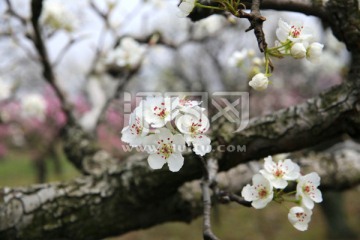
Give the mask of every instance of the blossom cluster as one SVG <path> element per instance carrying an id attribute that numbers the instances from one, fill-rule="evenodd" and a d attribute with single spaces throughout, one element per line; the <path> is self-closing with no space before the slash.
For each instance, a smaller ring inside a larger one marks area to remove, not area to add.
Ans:
<path id="1" fill-rule="evenodd" d="M 201 102 L 173 97 L 151 96 L 141 101 L 130 115 L 129 121 L 129 125 L 123 128 L 121 140 L 133 147 L 137 147 L 141 146 L 149 155 L 148 162 L 151 168 L 156 169 L 161 169 L 166 162 L 168 164 L 170 171 L 177 172 L 183 166 L 184 160 L 182 153 L 186 150 L 186 146 L 192 146 L 192 150 L 198 155 L 202 156 L 211 151 L 211 139 L 205 134 L 209 129 L 210 123 L 205 113 L 205 109 L 200 107 Z"/>
<path id="2" fill-rule="evenodd" d="M 42 95 L 33 93 L 35 94 L 31 94 L 24 96 L 21 100 L 21 104 L 22 116 L 25 118 L 36 118 L 41 121 L 45 120 L 46 114 L 47 105 L 46 101 Z"/>
<path id="3" fill-rule="evenodd" d="M 116 47 L 114 51 L 110 52 L 107 59 L 107 63 L 110 64 L 114 64 L 119 67 L 123 67 L 131 69 L 135 69 L 141 62 L 144 56 L 146 49 L 146 47 L 139 44 L 137 41 L 130 37 L 124 37 L 120 42 L 119 46 Z"/>
<path id="4" fill-rule="evenodd" d="M 41 17 L 42 24 L 43 23 L 48 26 L 55 30 L 64 30 L 68 32 L 72 32 L 76 28 L 77 22 L 77 20 L 73 14 L 67 9 L 65 7 L 60 1 L 49 0 L 45 0 L 43 9 L 44 7 Z"/>
<path id="5" fill-rule="evenodd" d="M 310 30 L 306 28 L 300 23 L 289 24 L 281 19 L 279 19 L 278 23 L 278 27 L 276 30 L 276 35 L 278 40 L 275 41 L 275 48 L 269 52 L 274 51 L 274 55 L 280 54 L 281 55 L 289 55 L 297 59 L 306 58 L 312 62 L 317 62 L 321 55 L 322 51 L 324 45 L 314 41 L 314 38 Z"/>
<path id="6" fill-rule="evenodd" d="M 276 31 L 277 40 L 275 42 L 275 46 L 271 48 L 267 48 L 265 52 L 265 73 L 263 73 L 258 70 L 254 73 L 250 82 L 249 81 L 249 86 L 258 91 L 263 91 L 268 88 L 269 78 L 271 75 L 271 61 L 270 57 L 282 58 L 286 56 L 290 56 L 296 59 L 300 59 L 305 58 L 311 62 L 316 63 L 321 56 L 324 45 L 314 41 L 314 37 L 310 30 L 299 23 L 289 24 L 281 19 L 279 19 Z M 234 53 L 229 60 L 228 65 L 240 67 L 243 61 L 248 57 L 245 50 Z"/>
<path id="7" fill-rule="evenodd" d="M 260 170 L 259 174 L 254 175 L 252 179 L 253 185 L 247 184 L 243 189 L 241 194 L 246 201 L 250 201 L 253 207 L 257 209 L 263 208 L 272 201 L 280 203 L 287 201 L 290 202 L 294 202 L 298 205 L 293 207 L 289 210 L 288 217 L 291 224 L 297 229 L 301 231 L 307 230 L 311 217 L 314 206 L 314 202 L 318 203 L 322 201 L 322 195 L 318 187 L 320 184 L 320 178 L 318 174 L 314 172 L 304 175 L 300 175 L 300 167 L 295 163 L 289 159 L 282 160 L 275 162 L 273 161 L 271 155 L 270 157 L 265 158 L 264 169 Z M 288 186 L 289 181 L 297 181 L 296 191 L 287 193 L 283 190 Z M 290 199 L 291 195 L 295 195 L 295 199 Z"/>

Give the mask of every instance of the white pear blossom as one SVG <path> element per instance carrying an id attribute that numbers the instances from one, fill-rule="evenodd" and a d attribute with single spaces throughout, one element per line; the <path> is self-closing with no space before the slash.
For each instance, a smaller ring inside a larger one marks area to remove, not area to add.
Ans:
<path id="1" fill-rule="evenodd" d="M 151 127 L 158 128 L 162 127 L 168 122 L 172 120 L 176 117 L 179 112 L 178 108 L 179 102 L 179 98 L 161 97 L 147 97 L 145 101 L 144 102 L 143 112 L 145 121 L 149 124 L 151 124 Z"/>
<path id="2" fill-rule="evenodd" d="M 305 208 L 297 206 L 291 208 L 288 214 L 288 219 L 293 226 L 297 229 L 301 231 L 304 231 L 308 229 L 308 225 L 311 220 L 312 211 L 306 208 Z"/>
<path id="3" fill-rule="evenodd" d="M 210 124 L 209 120 L 203 111 L 200 107 L 196 106 L 197 107 L 187 109 L 187 110 L 177 117 L 175 122 L 176 126 L 180 132 L 184 134 L 185 141 L 188 145 L 193 144 L 194 148 L 194 152 L 198 155 L 202 156 L 211 151 L 210 138 L 203 134 L 209 130 Z"/>
<path id="4" fill-rule="evenodd" d="M 178 7 L 180 11 L 179 10 L 178 16 L 181 17 L 185 17 L 189 15 L 193 10 L 196 4 L 197 0 L 182 0 L 182 1 Z"/>
<path id="5" fill-rule="evenodd" d="M 22 113 L 23 117 L 34 117 L 39 119 L 40 120 L 44 120 L 47 106 L 47 104 L 43 96 L 38 94 L 31 94 L 26 96 L 21 99 Z"/>
<path id="6" fill-rule="evenodd" d="M 215 14 L 210 16 L 195 23 L 194 27 L 194 37 L 197 38 L 202 38 L 213 35 L 219 31 L 223 27 L 224 19 L 223 17 Z"/>
<path id="7" fill-rule="evenodd" d="M 230 57 L 228 60 L 228 62 L 229 66 L 233 67 L 237 67 L 241 66 L 244 61 L 248 56 L 248 51 L 245 49 L 244 49 L 240 51 L 235 51 Z"/>
<path id="8" fill-rule="evenodd" d="M 165 4 L 163 0 L 147 0 L 148 3 L 151 4 L 156 8 L 162 8 Z"/>
<path id="9" fill-rule="evenodd" d="M 288 40 L 295 43 L 296 42 L 302 42 L 307 48 L 307 43 L 312 40 L 313 36 L 308 29 L 304 27 L 301 23 L 293 23 L 289 24 L 280 18 L 278 22 L 278 27 L 276 30 L 276 35 L 279 41 L 281 42 L 285 42 Z"/>
<path id="10" fill-rule="evenodd" d="M 280 189 L 284 189 L 288 184 L 287 180 L 295 180 L 299 178 L 300 176 L 300 169 L 298 165 L 290 160 L 291 159 L 285 159 L 284 161 L 280 160 L 277 162 L 273 162 L 272 157 L 270 156 L 266 158 L 265 157 L 264 169 L 259 171 L 261 174 L 270 181 L 274 188 Z"/>
<path id="11" fill-rule="evenodd" d="M 311 43 L 307 50 L 306 57 L 309 61 L 314 62 L 318 62 L 320 57 L 322 54 L 322 52 L 324 45 L 317 42 Z"/>
<path id="12" fill-rule="evenodd" d="M 301 200 L 302 205 L 305 207 L 309 209 L 313 209 L 314 205 L 314 202 L 318 203 L 322 201 L 322 196 L 321 191 L 317 188 L 320 184 L 320 178 L 318 174 L 314 172 L 311 173 L 300 177 L 299 178 L 298 180 L 296 198 Z"/>
<path id="13" fill-rule="evenodd" d="M 114 64 L 120 67 L 136 68 L 141 62 L 144 56 L 146 50 L 146 46 L 140 45 L 137 41 L 130 37 L 124 37 L 121 41 L 118 47 L 117 47 L 108 55 L 107 62 L 109 64 Z"/>
<path id="14" fill-rule="evenodd" d="M 181 98 L 180 100 L 179 98 L 179 110 L 183 112 L 188 110 L 189 109 L 200 105 L 201 103 L 201 101 L 190 100 L 185 98 Z"/>
<path id="15" fill-rule="evenodd" d="M 140 104 L 130 116 L 129 123 L 129 125 L 124 128 L 123 127 L 121 140 L 124 142 L 128 143 L 130 146 L 134 147 L 142 145 L 144 138 L 149 132 L 149 127 L 147 123 L 145 121 L 142 115 L 142 103 L 140 103 Z"/>
<path id="16" fill-rule="evenodd" d="M 297 42 L 299 43 L 295 43 L 291 48 L 290 52 L 292 57 L 294 57 L 296 59 L 300 59 L 305 57 L 307 52 L 307 51 L 303 43 Z"/>
<path id="17" fill-rule="evenodd" d="M 152 169 L 161 169 L 165 163 L 167 163 L 170 171 L 175 172 L 179 171 L 183 165 L 184 161 L 184 158 L 181 153 L 185 150 L 185 140 L 181 134 L 177 134 L 173 135 L 168 128 L 159 128 L 157 133 L 149 136 L 144 139 L 143 145 L 146 151 L 150 154 L 148 158 L 148 163 Z"/>
<path id="18" fill-rule="evenodd" d="M 4 100 L 10 97 L 11 95 L 12 90 L 12 86 L 6 82 L 2 79 L 0 77 L 0 101 Z"/>
<path id="19" fill-rule="evenodd" d="M 252 61 L 252 64 L 258 66 L 264 65 L 265 63 L 265 58 L 254 57 Z"/>
<path id="20" fill-rule="evenodd" d="M 268 77 L 264 76 L 266 75 L 262 73 L 259 73 L 255 75 L 249 83 L 249 87 L 250 86 L 254 89 L 258 91 L 263 91 L 267 89 L 269 82 Z"/>
<path id="21" fill-rule="evenodd" d="M 251 201 L 254 208 L 259 209 L 264 208 L 273 198 L 273 187 L 271 183 L 263 176 L 260 174 L 255 174 L 252 179 L 253 185 L 248 184 L 243 188 L 241 194 L 243 198 L 247 201 Z"/>
<path id="22" fill-rule="evenodd" d="M 77 24 L 77 20 L 73 14 L 67 9 L 64 6 L 61 2 L 52 0 L 46 0 L 44 3 L 42 14 L 40 20 L 45 24 L 57 30 L 63 29 L 69 32 L 73 31 Z"/>

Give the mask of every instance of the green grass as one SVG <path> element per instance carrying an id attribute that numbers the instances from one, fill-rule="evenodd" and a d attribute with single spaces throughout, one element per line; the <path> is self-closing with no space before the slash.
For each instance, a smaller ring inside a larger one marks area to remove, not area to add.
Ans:
<path id="1" fill-rule="evenodd" d="M 26 153 L 13 153 L 6 158 L 0 161 L 0 187 L 8 186 L 9 187 L 24 186 L 32 184 L 36 182 L 36 173 L 34 165 L 31 159 L 27 155 Z M 62 168 L 62 173 L 59 175 L 55 174 L 54 167 L 54 163 L 49 158 L 45 159 L 47 171 L 48 176 L 47 180 L 48 182 L 61 181 L 68 180 L 80 175 L 76 169 L 68 162 L 64 156 L 60 156 L 60 161 Z"/>

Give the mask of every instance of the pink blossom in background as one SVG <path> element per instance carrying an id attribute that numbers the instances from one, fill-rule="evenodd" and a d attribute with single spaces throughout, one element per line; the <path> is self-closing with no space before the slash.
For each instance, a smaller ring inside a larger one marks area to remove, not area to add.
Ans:
<path id="1" fill-rule="evenodd" d="M 77 95 L 73 102 L 73 103 L 77 116 L 80 117 L 87 112 L 91 110 L 91 107 L 89 103 L 83 95 Z"/>
<path id="2" fill-rule="evenodd" d="M 7 148 L 4 144 L 0 143 L 0 161 L 7 153 Z"/>

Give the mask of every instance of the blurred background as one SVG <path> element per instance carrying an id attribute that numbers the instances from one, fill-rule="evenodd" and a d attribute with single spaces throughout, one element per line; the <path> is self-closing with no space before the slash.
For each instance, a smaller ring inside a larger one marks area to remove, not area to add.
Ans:
<path id="1" fill-rule="evenodd" d="M 124 127 L 126 107 L 124 93 L 134 94 L 147 91 L 188 92 L 205 92 L 209 93 L 231 91 L 250 92 L 250 116 L 257 116 L 300 103 L 341 82 L 342 77 L 346 74 L 349 55 L 344 45 L 336 40 L 329 28 L 316 18 L 295 13 L 268 11 L 262 11 L 267 19 L 264 28 L 269 46 L 273 46 L 278 19 L 281 18 L 288 22 L 303 22 L 304 26 L 310 27 L 317 41 L 325 45 L 323 55 L 319 62 L 314 64 L 307 61 L 288 58 L 274 61 L 275 70 L 268 90 L 264 92 L 255 92 L 248 87 L 248 82 L 256 71 L 264 69 L 263 56 L 258 50 L 256 40 L 252 32 L 245 33 L 249 21 L 215 15 L 194 23 L 188 19 L 178 17 L 177 0 L 118 0 L 95 1 L 46 0 L 40 23 L 52 65 L 59 85 L 73 106 L 76 117 L 85 130 L 97 137 L 99 145 L 120 159 L 125 159 L 127 155 L 120 140 L 120 131 Z M 20 17 L 9 14 L 9 6 L 4 0 L 0 3 L 0 187 L 20 186 L 53 181 L 67 181 L 81 174 L 67 161 L 62 149 L 61 129 L 67 121 L 52 87 L 42 78 L 42 67 L 34 47 L 28 37 L 29 26 L 20 19 L 30 19 L 30 0 L 10 0 L 12 7 Z M 360 220 L 359 189 L 352 189 L 341 194 L 329 192 L 328 199 L 338 199 L 339 208 L 345 209 L 341 216 L 345 218 L 342 237 L 337 236 L 329 226 L 324 214 L 329 208 L 317 207 L 308 231 L 303 233 L 295 230 L 287 220 L 287 210 L 275 204 L 263 210 L 248 209 L 234 205 L 218 206 L 213 209 L 214 231 L 224 239 L 360 239 Z M 201 218 L 190 224 L 170 223 L 110 239 L 174 239 L 201 239 Z M 128 53 L 139 54 L 124 65 L 117 60 L 117 56 Z M 246 58 L 234 62 L 233 53 L 246 49 Z M 126 37 L 132 41 L 125 52 L 119 50 L 126 45 L 123 41 Z"/>

